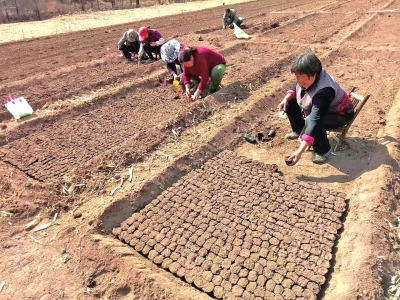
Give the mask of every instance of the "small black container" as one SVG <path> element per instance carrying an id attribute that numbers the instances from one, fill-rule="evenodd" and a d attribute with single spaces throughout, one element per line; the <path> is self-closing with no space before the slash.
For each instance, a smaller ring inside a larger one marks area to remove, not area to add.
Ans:
<path id="1" fill-rule="evenodd" d="M 246 134 L 244 137 L 246 141 L 252 144 L 258 143 L 256 141 L 256 140 L 252 135 Z"/>
<path id="2" fill-rule="evenodd" d="M 276 136 L 276 134 L 275 130 L 270 130 L 268 133 L 268 137 L 272 138 Z"/>
<path id="3" fill-rule="evenodd" d="M 290 166 L 293 162 L 293 160 L 288 158 L 291 156 L 286 156 L 285 158 L 285 162 L 287 166 Z"/>
<path id="4" fill-rule="evenodd" d="M 261 142 L 264 141 L 264 134 L 262 133 L 258 133 L 257 136 L 257 140 Z"/>

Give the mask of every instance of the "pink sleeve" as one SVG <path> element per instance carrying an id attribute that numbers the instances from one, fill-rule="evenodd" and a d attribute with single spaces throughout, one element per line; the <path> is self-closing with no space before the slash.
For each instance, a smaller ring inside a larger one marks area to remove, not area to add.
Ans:
<path id="1" fill-rule="evenodd" d="M 291 90 L 289 90 L 288 89 L 287 94 L 289 94 L 293 97 L 297 96 L 295 95 L 295 91 Z"/>
<path id="2" fill-rule="evenodd" d="M 301 140 L 306 142 L 310 145 L 312 145 L 314 141 L 314 138 L 311 136 L 304 134 L 303 134 L 301 138 Z"/>

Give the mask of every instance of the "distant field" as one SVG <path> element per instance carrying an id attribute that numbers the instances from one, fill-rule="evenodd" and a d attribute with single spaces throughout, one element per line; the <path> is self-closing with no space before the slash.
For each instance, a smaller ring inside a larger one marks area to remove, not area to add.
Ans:
<path id="1" fill-rule="evenodd" d="M 120 10 L 142 7 L 147 7 L 157 5 L 192 2 L 198 2 L 202 0 L 104 0 L 106 1 L 100 0 L 5 0 L 0 3 L 0 23 L 12 23 L 24 21 L 29 21 L 44 20 L 62 15 L 71 14 L 79 12 L 90 12 L 99 11 Z M 224 1 L 228 3 L 231 1 Z"/>
<path id="2" fill-rule="evenodd" d="M 77 12 L 70 14 L 60 15 L 53 18 L 41 21 L 31 21 L 7 23 L 0 24 L 0 44 L 1 43 L 57 34 L 91 29 L 101 27 L 140 21 L 145 19 L 156 18 L 209 8 L 218 6 L 246 2 L 250 0 L 214 0 L 202 1 L 201 6 L 198 5 L 198 1 L 190 3 L 175 3 L 167 5 L 158 5 L 156 1 L 145 0 L 143 5 L 147 6 L 139 9 L 133 8 L 132 9 L 95 11 Z M 0 9 L 0 23 L 2 22 L 2 16 L 6 10 Z M 124 0 L 124 7 L 128 7 L 130 0 Z M 222 18 L 222 9 L 218 19 Z M 154 6 L 149 6 L 152 4 L 157 4 Z M 2 7 L 0 1 L 0 8 Z"/>

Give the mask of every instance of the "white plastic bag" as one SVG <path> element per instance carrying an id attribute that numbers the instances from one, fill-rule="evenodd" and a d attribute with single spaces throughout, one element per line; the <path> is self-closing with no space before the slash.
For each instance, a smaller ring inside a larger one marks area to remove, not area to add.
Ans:
<path id="1" fill-rule="evenodd" d="M 5 105 L 8 110 L 13 116 L 15 119 L 19 119 L 30 115 L 34 112 L 32 108 L 24 97 L 21 97 L 14 99 L 10 96 L 7 98 L 7 102 Z"/>
<path id="2" fill-rule="evenodd" d="M 248 39 L 252 38 L 252 36 L 247 34 L 234 23 L 233 22 L 234 28 L 234 36 L 235 34 L 236 38 L 241 39 Z"/>

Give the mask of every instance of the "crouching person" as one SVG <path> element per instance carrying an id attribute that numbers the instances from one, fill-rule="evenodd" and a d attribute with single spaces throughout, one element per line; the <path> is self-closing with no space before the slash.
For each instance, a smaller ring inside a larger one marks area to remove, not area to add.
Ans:
<path id="1" fill-rule="evenodd" d="M 183 81 L 185 85 L 186 95 L 189 100 L 196 100 L 200 98 L 200 95 L 204 96 L 209 93 L 213 93 L 217 91 L 221 82 L 226 69 L 226 61 L 222 54 L 203 46 L 185 48 L 182 52 L 179 52 L 178 60 L 183 66 Z M 193 95 L 191 95 L 191 77 L 196 76 L 202 78 Z"/>
<path id="2" fill-rule="evenodd" d="M 181 81 L 182 77 L 183 69 L 181 64 L 178 59 L 179 52 L 188 47 L 187 45 L 179 43 L 177 40 L 174 39 L 167 42 L 161 46 L 160 52 L 161 58 L 166 65 L 167 68 L 170 75 L 166 81 L 171 84 L 174 80 Z M 178 76 L 177 68 L 177 64 L 180 69 L 180 73 Z"/>
<path id="3" fill-rule="evenodd" d="M 123 54 L 127 63 L 132 62 L 132 54 L 130 53 L 138 53 L 140 49 L 139 36 L 137 32 L 132 29 L 130 29 L 124 33 L 122 37 L 119 41 L 117 45 L 117 49 L 121 51 L 122 51 Z"/>
<path id="4" fill-rule="evenodd" d="M 308 53 L 297 56 L 292 65 L 291 71 L 295 76 L 297 82 L 287 93 L 283 100 L 279 103 L 279 109 L 286 112 L 293 132 L 286 135 L 286 139 L 293 140 L 300 139 L 300 145 L 298 149 L 292 153 L 288 160 L 292 161 L 291 165 L 295 165 L 300 159 L 304 151 L 312 145 L 313 149 L 312 162 L 317 164 L 324 163 L 328 158 L 331 152 L 331 148 L 327 135 L 327 130 L 345 126 L 354 117 L 354 107 L 349 97 L 332 76 L 323 69 L 321 62 L 314 53 Z M 304 127 L 304 134 L 300 135 Z"/>
<path id="5" fill-rule="evenodd" d="M 141 44 L 140 46 L 139 55 L 143 54 L 143 50 L 147 54 L 149 59 L 145 62 L 150 63 L 155 61 L 153 54 L 160 55 L 160 51 L 161 45 L 165 44 L 164 43 L 164 39 L 160 32 L 157 31 L 157 30 L 145 27 L 141 27 L 139 30 L 139 40 Z"/>
<path id="6" fill-rule="evenodd" d="M 236 11 L 233 9 L 231 9 L 227 8 L 223 16 L 223 24 L 222 29 L 231 28 L 231 29 L 235 26 L 232 24 L 236 24 L 239 28 L 244 21 L 245 20 L 241 17 L 238 17 Z"/>

